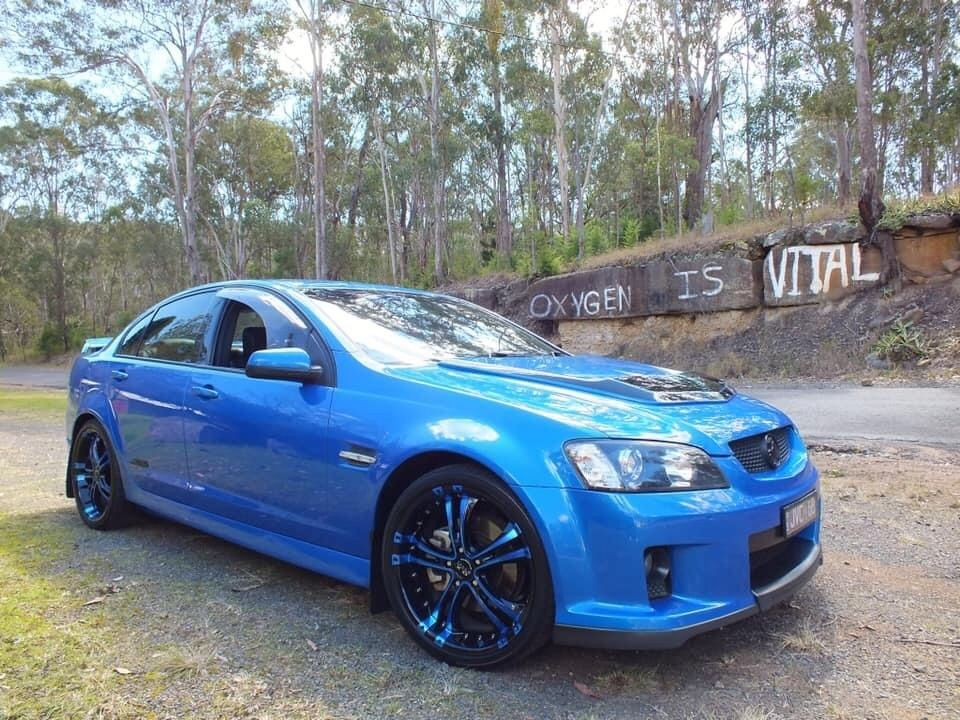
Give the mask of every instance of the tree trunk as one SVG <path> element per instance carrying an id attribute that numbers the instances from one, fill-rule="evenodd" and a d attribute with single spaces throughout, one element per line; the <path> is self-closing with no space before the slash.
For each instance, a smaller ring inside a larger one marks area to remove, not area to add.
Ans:
<path id="1" fill-rule="evenodd" d="M 379 162 L 384 200 L 384 209 L 387 228 L 388 244 L 388 250 L 393 284 L 397 284 L 398 279 L 395 236 L 393 222 L 393 213 L 391 205 L 391 196 L 387 176 L 387 163 L 380 117 L 375 117 L 374 124 L 378 147 Z"/>
<path id="2" fill-rule="evenodd" d="M 324 32 L 321 0 L 317 1 L 311 8 L 310 29 L 310 43 L 312 59 L 311 86 L 312 141 L 313 151 L 313 200 L 315 263 L 315 278 L 326 279 L 329 274 L 327 253 L 325 179 L 325 136 L 323 120 L 324 88 L 325 81 L 323 64 Z"/>
<path id="3" fill-rule="evenodd" d="M 681 23 L 680 4 L 675 2 L 672 9 L 674 36 L 678 66 L 674 87 L 675 96 L 679 94 L 677 87 L 681 71 L 685 80 L 690 103 L 689 122 L 689 136 L 694 142 L 694 164 L 687 173 L 683 207 L 683 222 L 689 228 L 693 228 L 703 215 L 706 179 L 712 159 L 713 128 L 721 103 L 726 83 L 720 79 L 719 14 L 709 19 L 710 26 L 690 28 L 691 18 L 685 14 L 690 11 L 684 7 L 684 15 Z M 701 38 L 700 48 L 693 44 L 693 40 L 704 33 L 709 33 L 709 39 Z M 691 47 L 697 55 L 703 54 L 702 66 L 696 59 L 691 60 Z M 708 75 L 710 84 L 709 95 L 706 87 Z"/>
<path id="4" fill-rule="evenodd" d="M 446 266 L 445 261 L 446 249 L 445 204 L 445 175 L 441 153 L 440 100 L 440 81 L 437 21 L 430 21 L 428 35 L 430 61 L 430 87 L 428 95 L 428 115 L 432 170 L 432 229 L 434 257 L 434 280 L 439 284 L 446 280 Z M 425 7 L 431 17 L 436 17 L 436 1 L 432 0 L 430 8 Z"/>
<path id="5" fill-rule="evenodd" d="M 706 104 L 702 105 L 702 98 L 691 98 L 690 119 L 690 135 L 694 142 L 694 154 L 695 164 L 686 175 L 686 190 L 684 196 L 683 218 L 687 227 L 692 228 L 700 221 L 704 209 L 706 179 L 712 159 L 713 131 L 720 103 L 722 92 L 715 89 Z"/>
<path id="6" fill-rule="evenodd" d="M 871 234 L 883 213 L 884 207 L 877 189 L 877 151 L 873 117 L 872 80 L 867 47 L 866 28 L 866 18 L 864 0 L 852 0 L 853 22 L 853 41 L 856 81 L 857 117 L 858 130 L 861 152 L 861 190 L 858 206 L 862 222 Z"/>
<path id="7" fill-rule="evenodd" d="M 748 42 L 745 59 L 745 66 L 742 66 L 742 80 L 745 95 L 744 102 L 745 168 L 747 183 L 746 211 L 748 219 L 753 219 L 755 215 L 755 209 L 753 159 L 753 144 L 750 138 L 749 128 L 751 119 L 750 102 L 750 51 Z"/>
<path id="8" fill-rule="evenodd" d="M 849 204 L 851 197 L 852 157 L 852 137 L 846 123 L 837 122 L 833 130 L 836 149 L 838 182 L 838 202 L 841 208 Z"/>
<path id="9" fill-rule="evenodd" d="M 860 218 L 869 235 L 868 242 L 877 244 L 876 227 L 885 209 L 877 184 L 877 151 L 873 120 L 872 79 L 867 48 L 866 19 L 864 0 L 852 0 L 853 42 L 856 80 L 855 84 L 857 103 L 857 121 L 861 152 L 861 188 L 858 206 Z M 883 257 L 882 280 L 887 281 L 898 275 L 898 264 L 891 239 L 879 243 Z"/>
<path id="10" fill-rule="evenodd" d="M 184 70 L 182 83 L 184 99 L 184 172 L 183 205 L 183 236 L 187 266 L 192 284 L 199 284 L 203 281 L 197 243 L 197 216 L 196 197 L 197 183 L 195 170 L 197 130 L 194 125 L 194 92 L 193 83 L 194 61 L 184 48 L 183 56 Z"/>
<path id="11" fill-rule="evenodd" d="M 509 214 L 506 142 L 505 135 L 505 123 L 502 111 L 502 81 L 500 69 L 499 57 L 496 56 L 492 68 L 493 77 L 492 88 L 493 92 L 495 129 L 494 136 L 497 170 L 497 203 L 496 248 L 502 259 L 508 259 L 512 252 L 512 231 Z"/>
<path id="12" fill-rule="evenodd" d="M 936 10 L 933 9 L 933 0 L 923 0 L 921 8 L 927 37 L 931 38 L 929 43 L 922 43 L 920 49 L 921 56 L 920 123 L 922 135 L 920 145 L 920 192 L 925 195 L 934 193 L 935 172 L 937 167 L 935 132 L 935 110 L 938 99 L 936 94 L 937 84 L 941 74 L 944 52 L 944 18 L 946 2 L 937 2 Z"/>
<path id="13" fill-rule="evenodd" d="M 360 198 L 364 176 L 364 167 L 370 139 L 369 124 L 369 120 L 365 127 L 363 139 L 361 146 L 358 153 L 357 164 L 357 170 L 349 202 L 347 214 L 347 225 L 352 230 L 356 227 L 356 223 L 358 212 Z"/>
<path id="14" fill-rule="evenodd" d="M 565 130 L 567 119 L 566 103 L 562 90 L 562 48 L 560 36 L 560 25 L 563 19 L 561 13 L 565 8 L 565 3 L 554 12 L 554 16 L 550 24 L 551 40 L 551 68 L 552 74 L 556 148 L 562 237 L 565 244 L 569 240 L 571 225 L 569 193 L 569 161 Z"/>
<path id="15" fill-rule="evenodd" d="M 64 221 L 54 214 L 50 219 L 50 231 L 53 251 L 54 293 L 56 320 L 57 328 L 64 352 L 69 351 L 70 347 L 69 329 L 67 324 L 66 297 L 66 245 Z"/>

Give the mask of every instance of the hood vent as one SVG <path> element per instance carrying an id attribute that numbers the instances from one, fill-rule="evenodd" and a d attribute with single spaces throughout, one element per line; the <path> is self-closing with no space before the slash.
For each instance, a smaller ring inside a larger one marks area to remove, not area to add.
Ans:
<path id="1" fill-rule="evenodd" d="M 719 379 L 688 373 L 636 375 L 620 378 L 620 382 L 641 388 L 651 393 L 656 402 L 663 403 L 708 402 L 723 402 L 734 396 L 736 392 Z"/>

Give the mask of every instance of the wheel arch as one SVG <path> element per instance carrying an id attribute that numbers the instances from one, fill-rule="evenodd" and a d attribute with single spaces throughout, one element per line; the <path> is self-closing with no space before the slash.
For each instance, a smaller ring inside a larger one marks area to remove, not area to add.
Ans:
<path id="1" fill-rule="evenodd" d="M 405 489 L 422 475 L 442 467 L 453 465 L 472 465 L 488 473 L 493 477 L 522 504 L 526 505 L 512 490 L 509 484 L 491 467 L 468 455 L 449 450 L 436 450 L 422 452 L 406 459 L 389 474 L 378 495 L 371 534 L 370 557 L 370 609 L 373 614 L 391 609 L 383 585 L 383 580 L 380 565 L 380 550 L 383 539 L 383 528 L 390 512 Z"/>
<path id="2" fill-rule="evenodd" d="M 70 459 L 72 455 L 73 448 L 73 444 L 81 427 L 88 421 L 92 420 L 98 423 L 110 437 L 110 431 L 109 427 L 99 415 L 87 407 L 79 413 L 74 420 L 70 434 L 70 448 L 68 452 L 68 459 L 65 474 L 65 493 L 67 498 L 74 498 L 72 486 L 70 479 Z M 113 438 L 111 436 L 110 441 L 116 446 Z"/>

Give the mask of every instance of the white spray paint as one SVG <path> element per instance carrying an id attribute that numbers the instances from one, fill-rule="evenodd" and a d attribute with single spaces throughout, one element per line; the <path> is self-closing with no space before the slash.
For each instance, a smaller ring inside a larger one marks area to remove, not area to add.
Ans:
<path id="1" fill-rule="evenodd" d="M 529 312 L 533 318 L 560 317 L 569 317 L 573 318 L 594 317 L 602 314 L 624 314 L 632 308 L 632 287 L 618 284 L 597 289 L 567 293 L 561 296 L 548 293 L 540 293 L 533 296 L 530 301 Z"/>
<path id="2" fill-rule="evenodd" d="M 764 263 L 773 296 L 778 299 L 783 298 L 785 289 L 787 295 L 795 297 L 806 293 L 817 295 L 829 293 L 837 279 L 840 287 L 847 288 L 853 282 L 875 282 L 879 280 L 879 272 L 861 273 L 862 259 L 859 244 L 850 244 L 849 263 L 846 243 L 831 245 L 801 245 L 782 248 L 779 259 L 779 267 L 775 265 L 773 249 L 768 253 Z M 803 256 L 809 258 L 811 281 L 808 289 L 801 288 L 799 282 L 799 271 Z M 788 268 L 790 280 L 788 289 Z"/>

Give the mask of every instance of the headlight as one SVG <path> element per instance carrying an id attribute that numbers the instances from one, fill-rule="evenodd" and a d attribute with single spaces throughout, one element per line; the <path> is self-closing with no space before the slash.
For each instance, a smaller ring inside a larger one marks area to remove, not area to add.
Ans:
<path id="1" fill-rule="evenodd" d="M 570 442 L 565 445 L 566 454 L 588 487 L 601 490 L 636 492 L 660 492 L 725 488 L 730 486 L 719 469 L 706 453 L 694 447 L 682 444 L 635 441 L 596 440 Z"/>

